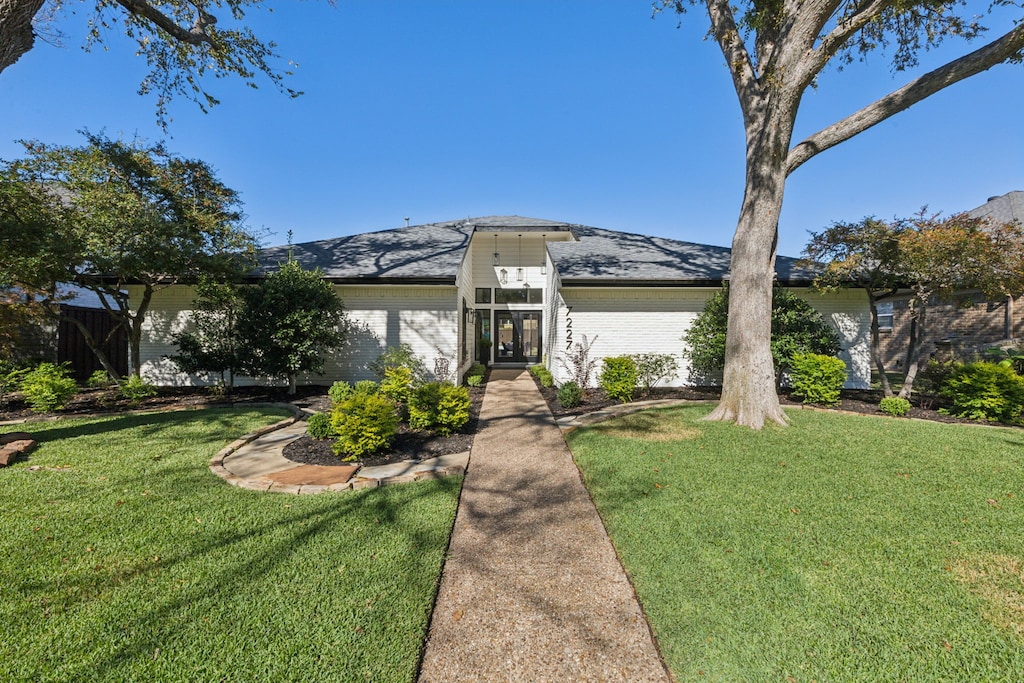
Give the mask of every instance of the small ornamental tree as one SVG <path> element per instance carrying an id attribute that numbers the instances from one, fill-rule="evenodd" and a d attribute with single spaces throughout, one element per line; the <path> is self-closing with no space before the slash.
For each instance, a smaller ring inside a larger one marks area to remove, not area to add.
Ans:
<path id="1" fill-rule="evenodd" d="M 191 318 L 191 330 L 174 335 L 173 339 L 179 349 L 179 354 L 170 358 L 184 373 L 219 373 L 222 386 L 233 387 L 235 375 L 241 368 L 241 362 L 238 339 L 238 320 L 242 310 L 243 300 L 240 286 L 215 282 L 207 278 L 201 278 L 197 286 Z"/>
<path id="2" fill-rule="evenodd" d="M 833 356 L 839 351 L 839 336 L 833 327 L 808 303 L 783 287 L 775 287 L 773 293 L 771 329 L 771 348 L 777 387 L 784 372 L 788 369 L 793 355 L 799 353 L 814 353 Z M 686 345 L 682 354 L 690 360 L 691 374 L 700 379 L 712 378 L 723 369 L 726 355 L 726 332 L 728 321 L 728 309 L 729 287 L 725 286 L 708 301 L 683 338 Z"/>
<path id="3" fill-rule="evenodd" d="M 242 368 L 252 376 L 269 376 L 287 379 L 289 395 L 295 392 L 297 374 L 301 372 L 321 373 L 324 363 L 324 354 L 341 348 L 345 341 L 343 306 L 332 285 L 322 279 L 319 270 L 306 271 L 296 261 L 288 261 L 258 284 L 241 290 L 245 306 L 238 322 Z"/>

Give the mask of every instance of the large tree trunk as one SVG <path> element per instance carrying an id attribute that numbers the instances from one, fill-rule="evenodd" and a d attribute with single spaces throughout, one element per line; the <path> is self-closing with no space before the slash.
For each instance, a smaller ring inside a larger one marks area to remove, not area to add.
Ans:
<path id="1" fill-rule="evenodd" d="M 35 38 L 32 21 L 44 3 L 43 0 L 0 0 L 0 73 L 13 64 L 33 47 Z"/>
<path id="2" fill-rule="evenodd" d="M 786 174 L 784 168 L 785 152 L 789 138 L 785 123 L 781 125 L 766 116 L 757 133 L 748 134 L 746 190 L 732 248 L 728 321 L 722 396 L 719 405 L 706 419 L 728 421 L 759 430 L 768 420 L 785 426 L 789 421 L 780 406 L 776 389 L 776 377 L 771 351 L 771 311 L 778 221 L 782 206 Z"/>
<path id="3" fill-rule="evenodd" d="M 914 382 L 920 366 L 922 351 L 924 347 L 927 334 L 926 325 L 927 295 L 919 299 L 917 308 L 911 320 L 911 328 L 906 367 L 906 373 L 904 381 L 898 396 L 909 400 L 912 392 Z"/>
<path id="4" fill-rule="evenodd" d="M 142 298 L 134 314 L 126 308 L 122 311 L 129 324 L 130 361 L 131 365 L 130 372 L 141 379 L 141 341 L 142 327 L 153 297 L 153 287 L 147 283 L 144 288 Z"/>

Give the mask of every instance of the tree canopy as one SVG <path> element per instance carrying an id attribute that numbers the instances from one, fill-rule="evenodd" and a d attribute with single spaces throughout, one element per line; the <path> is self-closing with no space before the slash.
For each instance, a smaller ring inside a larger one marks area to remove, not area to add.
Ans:
<path id="1" fill-rule="evenodd" d="M 903 86 L 794 144 L 793 131 L 802 97 L 829 65 L 840 65 L 883 49 L 891 52 L 893 69 L 901 71 L 917 66 L 919 51 L 936 47 L 950 37 L 972 39 L 982 35 L 984 28 L 962 0 L 814 0 L 807 2 L 796 0 L 703 0 L 713 38 L 723 54 L 742 113 L 746 148 L 745 192 L 732 245 L 730 309 L 722 399 L 708 419 L 729 420 L 757 429 L 767 421 L 788 423 L 775 394 L 770 338 L 771 297 L 779 223 L 787 176 L 816 155 L 847 140 L 950 85 L 1004 62 L 1020 62 L 1024 45 L 1024 24 L 1019 17 L 1011 28 L 979 48 L 906 82 Z M 695 0 L 662 0 L 656 7 L 683 13 L 699 3 Z M 1016 4 L 1005 0 L 997 0 L 992 6 Z"/>
<path id="2" fill-rule="evenodd" d="M 149 146 L 137 141 L 129 143 L 87 133 L 84 146 L 52 146 L 37 142 L 24 142 L 26 157 L 0 163 L 0 252 L 17 255 L 0 266 L 0 282 L 47 291 L 44 303 L 57 316 L 57 283 L 74 283 L 95 293 L 102 304 L 128 332 L 134 373 L 139 374 L 140 333 L 154 292 L 177 283 L 198 281 L 201 276 L 227 280 L 251 269 L 257 240 L 245 225 L 239 195 L 218 180 L 213 170 L 200 160 L 178 158 L 160 144 Z M 118 376 L 99 348 L 103 340 L 92 340 L 83 328 L 87 340 L 112 376 Z M 130 306 L 127 286 L 141 286 L 141 295 Z"/>
<path id="3" fill-rule="evenodd" d="M 157 121 L 166 128 L 168 103 L 177 94 L 197 102 L 203 111 L 219 101 L 201 85 L 205 75 L 220 78 L 227 76 L 239 77 L 252 87 L 257 87 L 256 74 L 261 73 L 279 89 L 294 97 L 302 94 L 284 86 L 283 79 L 292 72 L 279 70 L 274 64 L 278 57 L 275 44 L 258 38 L 243 22 L 247 12 L 261 7 L 264 0 L 215 0 L 199 3 L 182 0 L 96 0 L 92 5 L 86 49 L 104 43 L 106 35 L 117 29 L 135 43 L 136 54 L 146 59 L 150 70 L 139 86 L 139 94 L 156 93 Z M 43 16 L 44 0 L 3 0 L 0 4 L 0 74 L 35 46 L 37 24 L 55 20 L 50 17 L 65 4 L 60 0 L 48 5 L 53 12 Z"/>
<path id="4" fill-rule="evenodd" d="M 909 397 L 925 346 L 928 308 L 933 299 L 955 301 L 968 291 L 980 291 L 989 299 L 1018 296 L 1024 292 L 1024 225 L 998 223 L 961 213 L 944 218 L 923 210 L 913 217 L 886 221 L 868 217 L 857 223 L 838 222 L 818 233 L 813 233 L 804 253 L 809 258 L 826 263 L 815 284 L 820 290 L 852 285 L 864 287 L 869 297 L 872 319 L 872 357 L 887 394 L 891 394 L 878 348 L 877 301 L 903 289 L 909 292 L 909 306 L 911 313 L 911 332 L 908 339 L 906 374 L 899 396 Z"/>

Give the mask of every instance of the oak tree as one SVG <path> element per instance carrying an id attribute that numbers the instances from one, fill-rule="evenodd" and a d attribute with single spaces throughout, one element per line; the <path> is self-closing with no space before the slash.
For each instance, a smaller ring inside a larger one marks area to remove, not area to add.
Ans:
<path id="1" fill-rule="evenodd" d="M 981 47 L 928 72 L 844 118 L 793 144 L 794 126 L 803 95 L 830 64 L 846 62 L 885 46 L 893 48 L 893 67 L 900 71 L 917 65 L 917 51 L 934 47 L 949 37 L 976 38 L 984 29 L 960 0 L 746 0 L 702 0 L 711 24 L 709 32 L 723 53 L 742 112 L 746 147 L 745 192 L 732 245 L 730 309 L 722 399 L 708 419 L 733 421 L 759 430 L 767 420 L 787 424 L 775 390 L 770 342 L 771 299 L 779 221 L 787 177 L 814 156 L 849 139 L 948 86 L 1004 62 L 1020 62 L 1024 45 L 1024 23 L 1019 22 Z M 698 4 L 697 0 L 661 0 L 657 7 L 682 13 Z M 1014 4 L 999 0 L 994 5 Z"/>
<path id="2" fill-rule="evenodd" d="M 43 302 L 53 316 L 60 316 L 58 283 L 73 283 L 95 293 L 103 307 L 128 334 L 133 374 L 140 375 L 140 344 L 143 325 L 155 292 L 175 284 L 195 282 L 202 276 L 228 280 L 253 268 L 256 238 L 245 225 L 238 194 L 220 182 L 211 168 L 203 161 L 176 157 L 162 146 L 112 140 L 86 132 L 87 144 L 79 147 L 47 145 L 39 142 L 24 142 L 26 157 L 0 163 L 0 200 L 10 195 L 20 199 L 9 212 L 0 210 L 0 251 L 19 255 L 4 267 L 10 285 L 40 288 L 48 293 Z M 118 374 L 101 349 L 105 340 L 93 339 L 86 328 L 72 318 L 109 374 L 116 379 Z M 129 303 L 129 286 L 138 288 Z"/>
<path id="3" fill-rule="evenodd" d="M 120 32 L 135 43 L 136 54 L 145 58 L 150 70 L 140 85 L 139 94 L 156 93 L 157 121 L 166 128 L 168 103 L 177 94 L 197 102 L 203 111 L 219 101 L 201 85 L 203 77 L 237 76 L 253 87 L 257 87 L 256 75 L 261 72 L 279 89 L 293 97 L 302 94 L 283 86 L 283 79 L 291 72 L 278 70 L 272 63 L 278 58 L 275 43 L 260 39 L 243 22 L 246 12 L 261 7 L 263 0 L 215 0 L 200 3 L 181 0 L 94 0 L 86 48 L 104 43 L 104 36 L 121 25 Z M 46 4 L 41 0 L 0 0 L 0 74 L 34 47 L 39 23 L 47 23 L 64 2 L 60 0 Z M 44 4 L 52 10 L 45 16 Z"/>

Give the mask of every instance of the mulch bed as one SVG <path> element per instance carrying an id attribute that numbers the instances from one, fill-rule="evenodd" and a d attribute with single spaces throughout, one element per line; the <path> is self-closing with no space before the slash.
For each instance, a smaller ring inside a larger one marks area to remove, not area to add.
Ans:
<path id="1" fill-rule="evenodd" d="M 585 414 L 618 404 L 618 400 L 610 399 L 601 388 L 588 390 L 584 403 L 572 409 L 562 408 L 557 397 L 557 388 L 540 386 L 539 380 L 533 377 L 555 418 Z M 871 415 L 884 416 L 877 406 L 884 395 L 881 390 L 851 390 L 842 390 L 840 404 L 832 407 L 837 410 Z M 635 400 L 676 399 L 699 400 L 718 400 L 720 396 L 720 387 L 658 387 L 652 389 L 648 395 L 638 395 Z M 949 423 L 979 424 L 975 421 L 946 415 L 937 411 L 943 405 L 931 396 L 921 397 L 911 398 L 912 408 L 906 417 Z M 780 395 L 780 402 L 784 405 L 802 405 L 802 401 L 784 393 Z"/>

